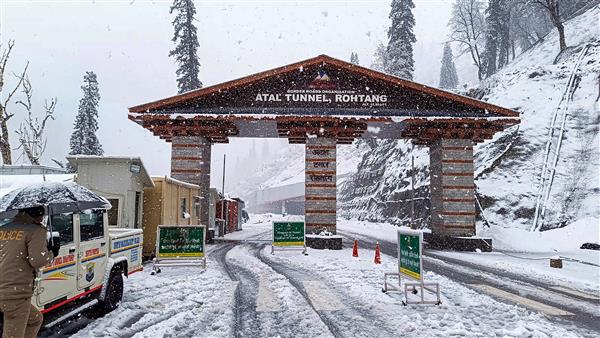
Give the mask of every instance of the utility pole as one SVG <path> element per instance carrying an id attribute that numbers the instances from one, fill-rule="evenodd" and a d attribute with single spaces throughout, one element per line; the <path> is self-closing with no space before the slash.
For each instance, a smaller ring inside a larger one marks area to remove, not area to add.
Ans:
<path id="1" fill-rule="evenodd" d="M 221 207 L 222 205 L 221 211 L 223 219 L 224 224 L 224 228 L 223 231 L 225 234 L 227 228 L 225 210 L 225 195 L 224 191 L 225 183 L 225 172 L 226 158 L 226 154 L 224 154 L 223 158 L 223 162 L 222 181 L 222 196 Z"/>

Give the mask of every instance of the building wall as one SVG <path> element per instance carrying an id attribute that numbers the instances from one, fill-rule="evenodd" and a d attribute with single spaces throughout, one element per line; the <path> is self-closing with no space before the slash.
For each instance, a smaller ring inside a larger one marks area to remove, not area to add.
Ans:
<path id="1" fill-rule="evenodd" d="M 135 202 L 136 192 L 140 193 L 140 201 L 143 201 L 143 187 L 139 174 L 130 172 L 130 162 L 115 163 L 107 162 L 100 165 L 97 163 L 82 163 L 77 166 L 77 182 L 104 197 L 108 199 L 119 199 L 119 215 L 117 224 L 110 224 L 121 227 L 132 228 L 141 226 L 143 215 L 143 203 L 140 203 L 140 207 L 138 211 L 139 225 L 134 224 L 135 220 Z"/>
<path id="2" fill-rule="evenodd" d="M 148 257 L 154 254 L 156 243 L 157 229 L 158 225 L 192 225 L 199 224 L 198 213 L 193 211 L 194 203 L 194 197 L 198 195 L 198 190 L 166 181 L 163 178 L 153 179 L 156 188 L 145 190 L 144 199 L 144 211 L 143 221 L 144 229 L 144 256 Z M 187 210 L 191 217 L 187 219 L 181 216 L 181 198 L 186 198 L 186 204 Z"/>
<path id="3" fill-rule="evenodd" d="M 155 188 L 147 189 L 144 191 L 143 206 L 144 211 L 142 220 L 143 228 L 143 256 L 146 257 L 153 255 L 156 245 L 157 225 L 161 223 L 163 212 L 163 186 L 162 182 L 155 181 Z"/>

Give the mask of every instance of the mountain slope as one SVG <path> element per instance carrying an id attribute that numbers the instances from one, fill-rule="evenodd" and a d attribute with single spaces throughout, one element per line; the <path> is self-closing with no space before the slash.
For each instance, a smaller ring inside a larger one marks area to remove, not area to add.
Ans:
<path id="1" fill-rule="evenodd" d="M 564 138 L 546 219 L 546 228 L 557 227 L 585 217 L 599 218 L 600 212 L 597 201 L 600 197 L 598 170 L 599 163 L 598 131 L 600 124 L 598 100 L 599 95 L 600 51 L 600 29 L 596 22 L 600 16 L 600 5 L 564 23 L 569 48 L 558 56 L 558 36 L 553 30 L 545 40 L 519 56 L 511 63 L 480 85 L 473 93 L 479 99 L 521 111 L 522 123 L 499 134 L 492 140 L 475 146 L 476 185 L 479 198 L 485 210 L 485 215 L 493 225 L 510 226 L 528 229 L 531 224 L 547 135 L 554 110 L 563 92 L 578 54 L 587 44 L 591 45 L 576 74 L 577 85 L 573 88 Z M 428 147 L 412 146 L 408 140 L 380 140 L 369 142 L 361 140 L 352 145 L 338 147 L 338 175 L 343 171 L 346 175 L 338 180 L 338 210 L 341 217 L 406 224 L 410 221 L 411 177 L 411 155 L 415 155 L 415 218 L 418 225 L 427 226 L 429 222 L 429 160 Z M 295 173 L 293 181 L 303 180 L 303 150 L 289 154 L 284 163 L 295 163 L 281 172 L 275 163 L 261 176 L 266 177 L 263 186 L 280 185 L 291 172 Z"/>

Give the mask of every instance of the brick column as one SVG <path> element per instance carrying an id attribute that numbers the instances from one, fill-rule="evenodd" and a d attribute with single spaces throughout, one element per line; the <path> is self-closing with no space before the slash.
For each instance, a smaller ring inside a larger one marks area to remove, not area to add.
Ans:
<path id="1" fill-rule="evenodd" d="M 305 171 L 305 212 L 306 234 L 317 233 L 324 227 L 328 229 L 331 233 L 336 233 L 336 138 L 308 138 L 306 142 Z"/>
<path id="2" fill-rule="evenodd" d="M 431 219 L 432 234 L 448 236 L 475 236 L 474 168 L 473 161 L 473 142 L 469 139 L 440 139 L 430 146 L 430 169 Z"/>
<path id="3" fill-rule="evenodd" d="M 208 226 L 210 183 L 210 173 L 211 143 L 204 138 L 197 136 L 173 136 L 172 141 L 171 170 L 171 177 L 189 183 L 195 184 L 200 186 L 199 192 L 200 200 L 200 223 Z"/>

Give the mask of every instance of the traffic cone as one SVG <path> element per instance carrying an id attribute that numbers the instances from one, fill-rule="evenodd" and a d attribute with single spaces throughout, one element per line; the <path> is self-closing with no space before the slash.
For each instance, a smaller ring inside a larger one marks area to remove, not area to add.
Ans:
<path id="1" fill-rule="evenodd" d="M 354 239 L 353 252 L 352 256 L 355 257 L 359 257 L 358 252 L 358 242 L 359 241 L 355 240 Z"/>
<path id="2" fill-rule="evenodd" d="M 381 264 L 381 256 L 379 243 L 377 241 L 375 249 L 375 254 L 374 263 L 377 264 Z"/>

